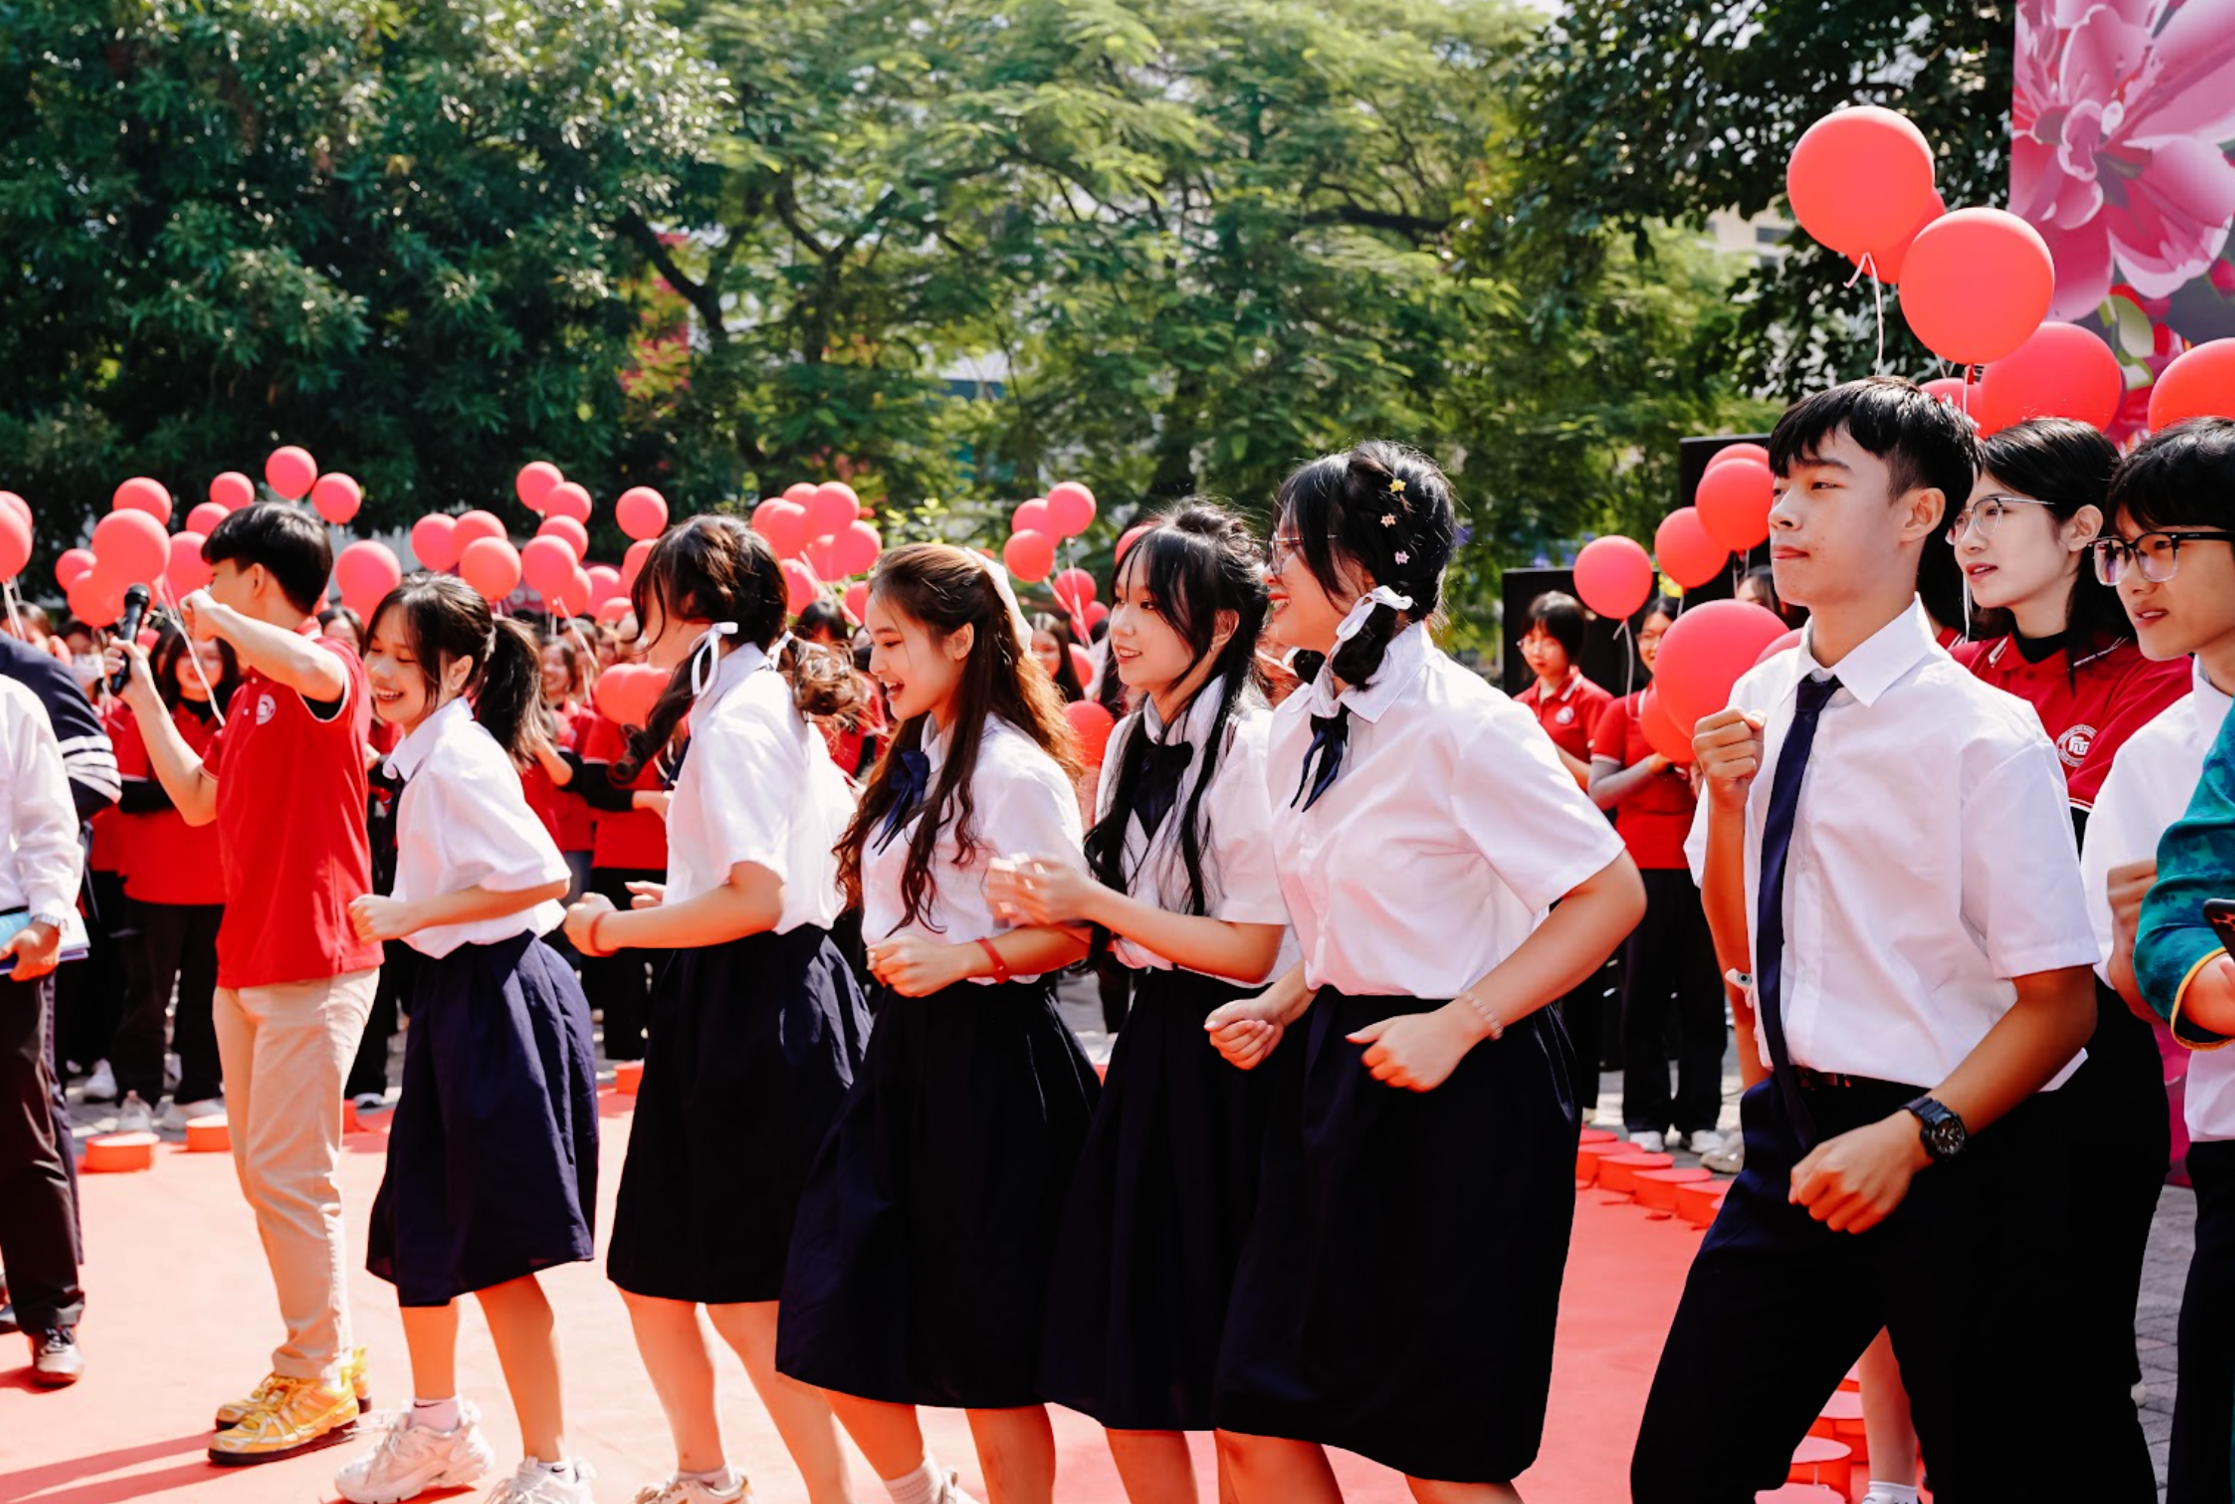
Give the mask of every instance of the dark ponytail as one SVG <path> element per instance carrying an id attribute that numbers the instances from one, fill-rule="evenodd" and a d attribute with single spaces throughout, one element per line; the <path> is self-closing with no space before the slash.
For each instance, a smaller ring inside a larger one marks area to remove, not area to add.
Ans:
<path id="1" fill-rule="evenodd" d="M 486 599 L 456 576 L 414 573 L 382 599 L 367 624 L 366 641 L 379 632 L 392 611 L 401 622 L 431 700 L 439 699 L 443 674 L 449 665 L 463 660 L 471 664 L 462 692 L 472 705 L 476 719 L 516 762 L 525 762 L 536 739 L 549 737 L 548 723 L 541 699 L 540 651 L 533 633 L 517 621 L 495 618 Z"/>
<path id="2" fill-rule="evenodd" d="M 1389 441 L 1369 439 L 1346 453 L 1325 456 L 1296 470 L 1282 483 L 1275 504 L 1275 533 L 1294 533 L 1308 571 L 1329 595 L 1339 600 L 1350 591 L 1343 579 L 1347 566 L 1412 599 L 1404 612 L 1377 604 L 1359 633 L 1336 646 L 1328 660 L 1337 678 L 1351 687 L 1369 684 L 1402 625 L 1430 620 L 1440 613 L 1442 577 L 1456 547 L 1457 524 L 1450 484 L 1438 466 L 1416 450 Z"/>
<path id="3" fill-rule="evenodd" d="M 789 593 L 778 560 L 767 542 L 739 518 L 710 514 L 693 517 L 660 537 L 631 588 L 632 607 L 640 631 L 656 606 L 664 632 L 685 621 L 735 622 L 739 641 L 770 651 L 783 633 Z M 810 719 L 851 715 L 863 695 L 845 652 L 794 637 L 777 656 L 777 667 L 793 687 L 795 705 Z M 629 750 L 612 771 L 617 782 L 631 782 L 673 739 L 694 700 L 688 659 L 674 670 L 642 729 L 631 734 Z"/>

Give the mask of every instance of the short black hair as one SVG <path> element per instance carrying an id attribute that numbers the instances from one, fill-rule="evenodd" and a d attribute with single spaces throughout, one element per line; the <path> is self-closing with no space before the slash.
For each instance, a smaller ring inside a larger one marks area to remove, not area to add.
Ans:
<path id="1" fill-rule="evenodd" d="M 261 565 L 271 574 L 290 605 L 308 615 L 324 593 L 333 568 L 332 551 L 324 527 L 307 512 L 286 504 L 260 503 L 230 513 L 213 528 L 202 548 L 204 562 L 212 566 L 229 560 L 244 568 Z"/>
<path id="2" fill-rule="evenodd" d="M 1579 665 L 1582 657 L 1587 625 L 1585 609 L 1575 597 L 1564 592 L 1552 591 L 1539 595 L 1529 604 L 1528 617 L 1531 628 L 1539 626 L 1563 647 L 1571 663 Z"/>
<path id="3" fill-rule="evenodd" d="M 1842 430 L 1887 466 L 1894 496 L 1927 487 L 1942 490 L 1950 516 L 1967 498 L 1979 468 L 1978 441 L 1970 419 L 1910 381 L 1892 376 L 1872 376 L 1816 393 L 1789 406 L 1769 437 L 1770 467 L 1779 478 L 1787 477 L 1794 466 L 1814 461 L 1827 441 Z"/>
<path id="4" fill-rule="evenodd" d="M 2112 520 L 2123 514 L 2142 532 L 2196 525 L 2235 532 L 2235 420 L 2218 417 L 2194 418 L 2152 435 L 2123 459 L 2110 482 L 2107 509 Z"/>

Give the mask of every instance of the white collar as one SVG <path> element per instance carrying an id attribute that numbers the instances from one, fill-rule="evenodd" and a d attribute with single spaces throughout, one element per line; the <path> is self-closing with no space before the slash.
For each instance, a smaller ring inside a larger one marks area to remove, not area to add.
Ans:
<path id="1" fill-rule="evenodd" d="M 1432 646 L 1424 623 L 1415 623 L 1407 627 L 1388 644 L 1380 666 L 1369 685 L 1345 687 L 1338 697 L 1333 688 L 1332 653 L 1311 685 L 1311 713 L 1323 717 L 1335 714 L 1340 705 L 1369 722 L 1375 722 L 1425 671 Z"/>
<path id="2" fill-rule="evenodd" d="M 1800 680 L 1824 674 L 1835 675 L 1842 687 L 1867 708 L 1908 671 L 1937 648 L 1937 640 L 1921 601 L 1913 597 L 1909 607 L 1847 654 L 1836 666 L 1828 669 L 1813 655 L 1814 622 L 1804 631 L 1798 653 L 1797 672 L 1786 694 L 1795 695 Z"/>
<path id="3" fill-rule="evenodd" d="M 2190 712 L 2206 745 L 2215 742 L 2235 699 L 2212 684 L 2206 673 L 2200 658 L 2192 658 L 2192 692 Z"/>
<path id="4" fill-rule="evenodd" d="M 459 720 L 473 722 L 472 707 L 464 696 L 460 695 L 430 714 L 400 741 L 384 762 L 384 771 L 388 776 L 408 781 L 420 768 L 434 749 Z"/>
<path id="5" fill-rule="evenodd" d="M 749 643 L 740 643 L 721 659 L 699 702 L 703 709 L 710 710 L 728 693 L 746 680 L 752 674 L 772 664 L 770 658 L 759 646 Z"/>
<path id="6" fill-rule="evenodd" d="M 1144 696 L 1141 711 L 1143 732 L 1158 744 L 1177 740 L 1199 745 L 1209 733 L 1224 692 L 1223 675 L 1214 675 L 1203 684 L 1190 701 L 1175 731 L 1164 723 L 1152 696 Z"/>

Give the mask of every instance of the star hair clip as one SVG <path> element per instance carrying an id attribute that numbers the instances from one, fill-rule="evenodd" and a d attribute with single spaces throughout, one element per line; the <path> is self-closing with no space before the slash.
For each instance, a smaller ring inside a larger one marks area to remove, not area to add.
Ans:
<path id="1" fill-rule="evenodd" d="M 1394 553 L 1393 557 L 1395 562 L 1400 566 L 1408 565 L 1410 561 L 1410 557 L 1409 553 L 1401 550 Z"/>
<path id="2" fill-rule="evenodd" d="M 1380 522 L 1385 527 L 1391 527 L 1395 526 L 1398 520 L 1396 514 L 1390 513 L 1386 513 L 1381 515 Z"/>
<path id="3" fill-rule="evenodd" d="M 1392 477 L 1388 488 L 1391 493 L 1401 495 L 1406 491 L 1405 481 L 1399 477 Z"/>

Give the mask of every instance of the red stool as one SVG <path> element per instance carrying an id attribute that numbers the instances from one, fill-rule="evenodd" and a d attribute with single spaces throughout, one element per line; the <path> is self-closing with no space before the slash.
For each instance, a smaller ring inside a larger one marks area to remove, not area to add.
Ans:
<path id="1" fill-rule="evenodd" d="M 223 1114 L 190 1119 L 186 1125 L 186 1149 L 190 1152 L 228 1152 L 230 1147 L 228 1120 Z"/>
<path id="2" fill-rule="evenodd" d="M 1777 1489 L 1759 1492 L 1754 1496 L 1758 1504 L 1848 1504 L 1847 1495 L 1829 1487 L 1815 1484 L 1789 1483 Z"/>
<path id="3" fill-rule="evenodd" d="M 1712 1225 L 1732 1181 L 1707 1178 L 1680 1184 L 1675 1189 L 1673 1208 L 1678 1217 L 1700 1229 Z"/>
<path id="4" fill-rule="evenodd" d="M 1859 1392 L 1861 1384 L 1858 1365 L 1851 1367 L 1837 1388 L 1847 1391 Z"/>
<path id="5" fill-rule="evenodd" d="M 1598 1184 L 1603 1189 L 1623 1195 L 1635 1194 L 1636 1176 L 1644 1171 L 1669 1169 L 1673 1164 L 1673 1157 L 1666 1153 L 1634 1151 L 1602 1158 L 1599 1164 Z"/>
<path id="6" fill-rule="evenodd" d="M 1642 1171 L 1636 1175 L 1634 1197 L 1637 1204 L 1661 1215 L 1674 1215 L 1676 1194 L 1684 1185 L 1712 1181 L 1711 1171 L 1695 1166 Z"/>
<path id="7" fill-rule="evenodd" d="M 644 1067 L 642 1060 L 623 1060 L 615 1063 L 614 1070 L 615 1089 L 622 1094 L 633 1095 L 638 1092 Z"/>
<path id="8" fill-rule="evenodd" d="M 1847 1443 L 1810 1435 L 1802 1441 L 1791 1462 L 1788 1478 L 1789 1483 L 1812 1483 L 1832 1487 L 1844 1499 L 1849 1491 L 1852 1452 Z"/>
<path id="9" fill-rule="evenodd" d="M 90 1172 L 125 1172 L 150 1170 L 154 1164 L 154 1150 L 160 1142 L 158 1135 L 148 1132 L 106 1134 L 88 1139 L 80 1168 Z"/>
<path id="10" fill-rule="evenodd" d="M 1861 1397 L 1857 1391 L 1838 1390 L 1830 1397 L 1818 1418 L 1809 1428 L 1808 1435 L 1842 1442 L 1849 1447 L 1852 1467 L 1868 1467 L 1868 1458 Z"/>
<path id="11" fill-rule="evenodd" d="M 1608 1157 L 1629 1153 L 1632 1148 L 1625 1142 L 1618 1142 L 1580 1144 L 1577 1151 L 1576 1166 L 1576 1180 L 1588 1184 L 1597 1180 L 1602 1162 Z"/>
<path id="12" fill-rule="evenodd" d="M 344 1097 L 342 1104 L 342 1130 L 345 1136 L 361 1132 L 362 1128 L 357 1107 L 353 1100 Z"/>
<path id="13" fill-rule="evenodd" d="M 1579 1145 L 1602 1144 L 1620 1142 L 1621 1136 L 1609 1130 L 1593 1128 L 1583 1128 L 1579 1134 Z"/>

